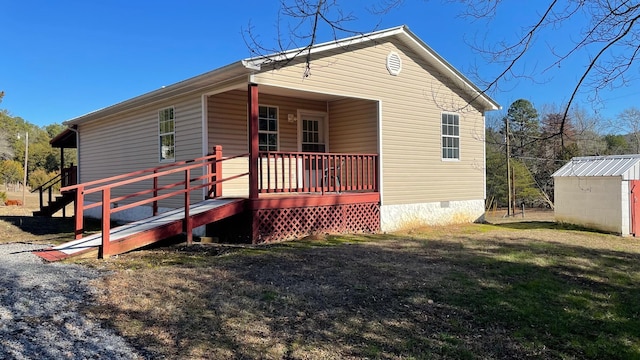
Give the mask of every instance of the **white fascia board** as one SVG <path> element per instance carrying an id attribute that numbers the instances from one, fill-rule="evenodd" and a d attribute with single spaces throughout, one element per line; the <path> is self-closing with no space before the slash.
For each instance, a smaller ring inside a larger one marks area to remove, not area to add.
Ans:
<path id="1" fill-rule="evenodd" d="M 326 42 L 312 46 L 311 49 L 303 48 L 299 48 L 282 52 L 280 53 L 245 59 L 241 62 L 248 68 L 255 70 L 260 70 L 261 66 L 266 63 L 287 60 L 300 56 L 302 54 L 315 54 L 317 53 L 335 49 L 391 36 L 398 34 L 403 33 L 405 26 L 399 26 L 394 28 L 353 36 L 348 38 L 335 40 Z"/>
<path id="2" fill-rule="evenodd" d="M 216 69 L 173 84 L 123 101 L 88 113 L 63 122 L 67 126 L 79 124 L 140 107 L 175 96 L 189 94 L 212 85 L 211 79 L 219 75 L 229 74 L 229 76 L 221 78 L 220 83 L 238 76 L 242 73 L 246 73 L 247 69 L 242 62 L 235 62 L 233 63 Z"/>

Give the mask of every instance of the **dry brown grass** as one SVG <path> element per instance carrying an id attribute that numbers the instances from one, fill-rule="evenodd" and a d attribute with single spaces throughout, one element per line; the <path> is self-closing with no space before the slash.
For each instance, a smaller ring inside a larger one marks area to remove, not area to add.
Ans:
<path id="1" fill-rule="evenodd" d="M 24 206 L 0 206 L 0 243 L 17 242 L 53 243 L 56 244 L 73 239 L 73 225 L 70 216 L 73 215 L 73 204 L 67 206 L 67 219 L 61 219 L 62 213 L 58 212 L 54 218 L 37 217 L 33 217 L 33 212 L 39 209 L 40 205 L 40 194 L 27 191 L 26 193 Z M 14 199 L 22 201 L 22 190 L 18 191 L 6 191 L 8 199 Z M 5 191 L 4 186 L 0 186 L 0 191 Z M 46 194 L 44 201 L 47 201 Z"/>
<path id="2" fill-rule="evenodd" d="M 488 217 L 499 225 L 478 224 L 428 228 L 392 235 L 314 237 L 303 241 L 264 246 L 177 246 L 134 252 L 106 260 L 78 260 L 88 266 L 111 270 L 108 276 L 93 283 L 98 290 L 93 306 L 86 309 L 88 315 L 105 323 L 134 343 L 161 358 L 228 359 L 350 359 L 373 358 L 391 359 L 504 358 L 640 358 L 640 241 L 551 223 L 549 213 L 527 213 L 526 221 Z M 71 239 L 68 219 L 37 219 L 23 214 L 0 215 L 0 241 L 31 241 L 52 242 Z"/>
<path id="3" fill-rule="evenodd" d="M 621 358 L 640 354 L 640 339 L 632 333 L 640 328 L 635 307 L 626 300 L 640 294 L 636 281 L 640 278 L 640 241 L 592 232 L 567 230 L 546 221 L 521 224 L 451 226 L 427 229 L 394 235 L 335 237 L 259 247 L 196 246 L 139 251 L 105 261 L 82 261 L 88 265 L 116 271 L 94 285 L 101 290 L 96 305 L 86 312 L 110 325 L 133 342 L 164 358 L 269 359 L 349 359 L 372 358 L 397 359 L 440 358 Z M 599 310 L 616 308 L 620 323 L 599 319 Z M 595 326 L 609 346 L 603 346 L 598 335 L 582 335 Z M 559 318 L 564 325 L 547 324 Z M 622 280 L 611 284 L 610 277 Z"/>
<path id="4" fill-rule="evenodd" d="M 73 231 L 71 218 L 60 220 L 61 212 L 57 213 L 55 218 L 32 217 L 33 211 L 39 210 L 39 193 L 30 193 L 28 190 L 26 193 L 24 206 L 0 206 L 0 243 L 15 242 L 27 242 L 58 243 L 71 240 Z M 8 199 L 17 199 L 22 201 L 23 191 L 7 191 Z M 73 215 L 71 204 L 67 210 L 67 216 Z M 0 191 L 5 191 L 4 186 L 1 186 Z"/>

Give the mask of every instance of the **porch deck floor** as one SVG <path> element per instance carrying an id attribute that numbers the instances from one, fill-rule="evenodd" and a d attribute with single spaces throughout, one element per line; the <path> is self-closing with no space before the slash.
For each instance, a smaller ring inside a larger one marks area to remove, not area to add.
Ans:
<path id="1" fill-rule="evenodd" d="M 151 217 L 140 220 L 120 226 L 112 228 L 110 232 L 110 237 L 111 241 L 116 241 L 158 227 L 172 223 L 179 220 L 184 219 L 184 208 L 179 208 Z M 84 237 L 81 239 L 71 241 L 52 248 L 54 250 L 60 251 L 68 256 L 98 247 L 102 244 L 102 233 L 97 233 Z M 191 205 L 189 208 L 190 215 L 193 216 L 216 208 L 238 200 L 237 198 L 220 198 L 206 200 Z"/>

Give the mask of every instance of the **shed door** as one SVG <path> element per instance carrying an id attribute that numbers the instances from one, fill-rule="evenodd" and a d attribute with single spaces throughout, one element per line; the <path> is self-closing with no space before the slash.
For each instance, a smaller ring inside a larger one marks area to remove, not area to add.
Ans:
<path id="1" fill-rule="evenodd" d="M 630 180 L 631 196 L 630 200 L 631 212 L 631 231 L 634 236 L 638 237 L 640 234 L 640 180 Z"/>

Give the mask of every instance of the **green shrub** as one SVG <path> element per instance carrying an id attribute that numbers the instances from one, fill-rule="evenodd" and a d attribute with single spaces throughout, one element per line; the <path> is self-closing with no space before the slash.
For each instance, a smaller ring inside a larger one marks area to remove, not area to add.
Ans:
<path id="1" fill-rule="evenodd" d="M 47 173 L 44 169 L 37 169 L 29 174 L 28 182 L 31 189 L 35 189 L 46 183 L 53 178 L 58 175 L 56 172 L 51 172 Z M 58 183 L 54 185 L 54 190 L 60 190 L 60 184 Z"/>
<path id="2" fill-rule="evenodd" d="M 0 191 L 0 202 L 3 206 L 6 202 L 7 198 L 6 192 Z"/>

